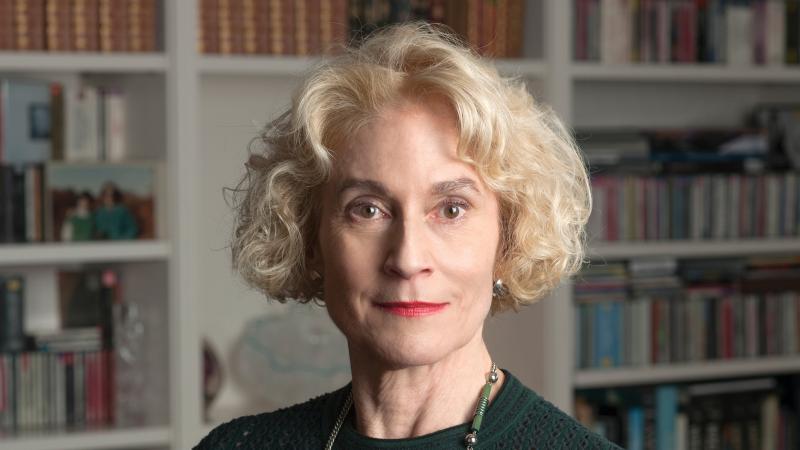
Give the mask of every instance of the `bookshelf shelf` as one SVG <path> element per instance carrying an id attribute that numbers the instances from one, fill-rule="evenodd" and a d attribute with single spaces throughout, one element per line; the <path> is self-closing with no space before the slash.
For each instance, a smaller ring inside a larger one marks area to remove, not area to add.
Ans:
<path id="1" fill-rule="evenodd" d="M 800 238 L 786 238 L 784 239 L 711 240 L 647 241 L 633 241 L 606 243 L 601 243 L 590 245 L 589 254 L 592 259 L 600 261 L 605 260 L 618 260 L 638 257 L 661 256 L 667 257 L 696 258 L 718 257 L 769 254 L 800 254 Z"/>
<path id="2" fill-rule="evenodd" d="M 754 84 L 800 84 L 800 67 L 770 66 L 747 66 L 739 67 L 716 64 L 622 64 L 615 65 L 596 63 L 579 63 L 571 64 L 572 77 L 576 81 L 640 82 L 695 83 L 731 83 Z"/>
<path id="3" fill-rule="evenodd" d="M 146 448 L 169 445 L 171 438 L 171 431 L 169 426 L 157 427 L 73 432 L 32 435 L 25 434 L 18 437 L 3 438 L 1 448 L 13 448 L 17 450 L 80 450 L 103 449 L 123 449 Z"/>
<path id="4" fill-rule="evenodd" d="M 778 374 L 796 372 L 800 371 L 800 355 L 771 357 L 716 361 L 701 363 L 692 363 L 660 365 L 632 368 L 596 369 L 575 371 L 574 388 L 593 388 L 627 386 L 644 384 L 671 383 L 700 380 Z"/>
<path id="5" fill-rule="evenodd" d="M 1 51 L 0 56 L 0 72 L 55 72 L 62 71 L 87 73 L 91 72 L 112 73 L 163 73 L 167 71 L 169 66 L 169 60 L 165 54 L 159 53 L 128 54 L 116 53 L 91 53 L 57 52 L 19 52 Z"/>
<path id="6" fill-rule="evenodd" d="M 41 265 L 71 263 L 158 261 L 165 260 L 170 256 L 171 247 L 169 241 L 132 241 L 130 242 L 59 243 L 31 244 L 13 244 L 0 246 L 0 267 L 18 267 L 24 265 Z"/>
<path id="7" fill-rule="evenodd" d="M 253 56 L 229 55 L 227 56 L 201 56 L 198 63 L 201 74 L 205 75 L 272 76 L 300 76 L 321 60 L 316 57 L 270 56 Z M 546 66 L 544 62 L 538 60 L 522 59 L 500 59 L 495 62 L 500 71 L 508 75 L 538 78 L 544 76 L 546 72 Z"/>

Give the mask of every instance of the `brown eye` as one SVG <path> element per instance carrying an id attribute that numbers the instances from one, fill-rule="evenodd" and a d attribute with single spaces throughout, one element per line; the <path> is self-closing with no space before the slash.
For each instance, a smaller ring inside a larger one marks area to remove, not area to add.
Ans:
<path id="1" fill-rule="evenodd" d="M 452 220 L 459 219 L 465 212 L 468 208 L 467 204 L 459 202 L 448 202 L 442 206 L 441 211 L 442 217 Z"/>
<path id="2" fill-rule="evenodd" d="M 460 207 L 457 205 L 447 205 L 444 209 L 445 217 L 452 219 L 457 218 L 459 215 L 460 211 Z"/>
<path id="3" fill-rule="evenodd" d="M 355 208 L 356 214 L 361 217 L 366 218 L 372 218 L 379 214 L 380 210 L 375 205 L 366 204 L 360 205 Z"/>

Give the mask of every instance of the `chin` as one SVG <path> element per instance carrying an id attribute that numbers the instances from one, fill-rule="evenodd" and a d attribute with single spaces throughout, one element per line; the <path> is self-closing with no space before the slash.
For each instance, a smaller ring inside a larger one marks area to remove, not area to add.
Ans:
<path id="1" fill-rule="evenodd" d="M 387 368 L 400 368 L 427 365 L 433 364 L 444 359 L 449 355 L 466 344 L 470 340 L 466 338 L 457 341 L 453 340 L 453 335 L 436 330 L 436 336 L 430 336 L 425 333 L 404 334 L 399 336 L 395 333 L 388 333 L 382 336 L 374 336 L 361 346 L 361 351 L 366 351 Z"/>

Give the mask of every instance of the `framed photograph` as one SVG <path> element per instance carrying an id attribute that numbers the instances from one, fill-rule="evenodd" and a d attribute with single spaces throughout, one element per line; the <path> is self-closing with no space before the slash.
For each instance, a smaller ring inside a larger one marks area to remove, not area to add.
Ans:
<path id="1" fill-rule="evenodd" d="M 159 196 L 162 165 L 156 162 L 96 163 L 49 162 L 46 167 L 47 196 L 46 201 L 48 234 L 53 241 L 129 240 L 140 239 L 154 239 L 158 237 Z"/>

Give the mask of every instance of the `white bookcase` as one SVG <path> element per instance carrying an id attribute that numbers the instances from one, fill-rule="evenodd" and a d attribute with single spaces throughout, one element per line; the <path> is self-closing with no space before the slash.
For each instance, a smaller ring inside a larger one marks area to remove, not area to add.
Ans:
<path id="1" fill-rule="evenodd" d="M 242 173 L 248 145 L 261 126 L 287 107 L 299 77 L 317 60 L 309 58 L 279 57 L 206 56 L 197 54 L 197 0 L 163 1 L 163 52 L 150 55 L 0 53 L 0 73 L 70 80 L 82 75 L 101 83 L 107 80 L 124 83 L 137 99 L 129 113 L 136 117 L 135 156 L 165 161 L 167 177 L 165 231 L 158 241 L 129 243 L 13 245 L 0 247 L 0 270 L 51 276 L 58 267 L 79 263 L 109 262 L 121 268 L 129 286 L 158 319 L 150 328 L 148 343 L 156 361 L 149 400 L 154 422 L 143 427 L 69 433 L 28 434 L 0 438 L 1 450 L 40 449 L 189 449 L 214 425 L 253 410 L 232 376 L 230 355 L 245 321 L 278 307 L 246 288 L 231 270 L 227 245 L 232 217 L 221 190 L 235 185 Z M 765 101 L 800 101 L 800 67 L 740 68 L 688 65 L 640 65 L 612 66 L 572 62 L 572 1 L 563 0 L 527 0 L 524 59 L 497 61 L 502 72 L 524 77 L 533 92 L 575 127 L 736 125 L 749 107 Z M 518 313 L 489 319 L 485 336 L 497 362 L 565 411 L 571 411 L 574 390 L 578 388 L 800 371 L 800 357 L 595 371 L 574 370 L 574 313 L 569 280 L 545 300 Z M 608 260 L 651 255 L 693 257 L 800 252 L 800 239 L 738 241 L 600 244 L 591 247 L 590 257 Z M 211 409 L 208 423 L 203 417 L 200 348 L 205 337 L 219 353 L 225 366 L 225 386 Z"/>

